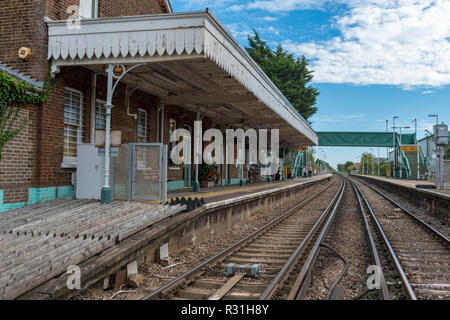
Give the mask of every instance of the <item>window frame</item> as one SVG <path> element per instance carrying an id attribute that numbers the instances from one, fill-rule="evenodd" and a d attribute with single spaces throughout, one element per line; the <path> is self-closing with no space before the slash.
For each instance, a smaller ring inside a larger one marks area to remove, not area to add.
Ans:
<path id="1" fill-rule="evenodd" d="M 78 125 L 77 136 L 77 145 L 82 143 L 83 129 L 83 102 L 84 96 L 82 91 L 68 87 L 64 87 L 64 100 L 65 98 L 66 91 L 77 94 L 79 94 L 80 98 L 80 108 Z M 66 156 L 64 151 L 65 147 L 65 143 L 63 140 L 63 159 L 62 168 L 73 168 L 77 166 L 77 157 Z M 64 128 L 63 139 L 65 139 L 65 125 L 66 127 L 65 114 L 63 119 L 64 123 Z M 65 103 L 63 102 L 64 113 L 65 111 Z"/>
<path id="2" fill-rule="evenodd" d="M 94 126 L 95 130 L 105 130 L 106 128 L 106 101 L 100 99 L 96 99 L 95 104 L 95 111 Z M 102 129 L 98 129 L 97 126 L 97 104 L 99 103 L 105 105 L 105 127 Z"/>
<path id="3" fill-rule="evenodd" d="M 142 143 L 148 143 L 149 139 L 149 128 L 148 124 L 149 120 L 149 112 L 146 110 L 141 108 L 137 108 L 137 116 L 138 114 L 137 121 L 137 142 Z M 146 114 L 145 115 L 145 137 L 144 141 L 141 140 L 142 136 L 139 135 L 139 130 L 140 120 L 139 118 L 142 113 Z"/>
<path id="4" fill-rule="evenodd" d="M 93 19 L 98 18 L 98 0 L 84 0 L 86 1 L 90 1 L 91 3 L 91 16 L 89 17 L 83 17 L 81 13 L 82 11 L 82 6 L 83 0 L 80 0 L 79 10 L 80 18 L 81 19 Z"/>

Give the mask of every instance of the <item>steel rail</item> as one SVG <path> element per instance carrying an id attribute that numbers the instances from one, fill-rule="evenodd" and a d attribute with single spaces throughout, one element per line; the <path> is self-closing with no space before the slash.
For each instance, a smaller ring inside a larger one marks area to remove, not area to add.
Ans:
<path id="1" fill-rule="evenodd" d="M 360 208 L 361 215 L 363 220 L 367 236 L 370 244 L 371 254 L 374 262 L 380 271 L 380 297 L 384 300 L 390 300 L 389 290 L 388 290 L 385 279 L 383 269 L 379 255 L 373 237 L 369 223 L 367 219 L 361 198 L 365 198 L 363 194 L 358 190 L 356 184 L 352 180 L 347 178 L 349 182 L 350 182 L 357 197 Z"/>
<path id="2" fill-rule="evenodd" d="M 320 250 L 320 245 L 328 232 L 328 230 L 331 225 L 344 194 L 346 183 L 342 178 L 340 178 L 342 182 L 339 190 L 336 194 L 334 203 L 332 205 L 332 210 L 324 217 L 329 216 L 322 228 L 317 240 L 315 241 L 314 245 L 309 254 L 293 286 L 288 295 L 287 300 L 293 300 L 300 296 L 304 294 L 309 286 L 311 279 L 311 274 L 317 257 Z"/>
<path id="3" fill-rule="evenodd" d="M 355 183 L 355 186 L 360 193 L 363 197 L 364 202 L 369 211 L 371 217 L 380 234 L 387 249 L 394 263 L 394 265 L 402 280 L 402 285 L 404 289 L 406 296 L 411 300 L 418 300 L 401 265 L 398 258 L 385 233 L 375 214 L 370 205 L 367 199 L 362 192 L 359 187 Z"/>
<path id="4" fill-rule="evenodd" d="M 214 255 L 203 262 L 167 283 L 156 290 L 143 297 L 141 300 L 148 300 L 160 298 L 173 292 L 181 286 L 193 280 L 197 277 L 202 274 L 202 269 L 209 265 L 214 264 L 225 259 L 239 250 L 243 247 L 280 223 L 310 202 L 318 197 L 335 183 L 334 178 L 327 186 L 279 216 L 258 229 L 249 235 L 241 239 Z"/>
<path id="5" fill-rule="evenodd" d="M 340 187 L 337 192 L 333 198 L 314 225 L 293 253 L 277 275 L 272 281 L 270 285 L 266 289 L 259 299 L 262 300 L 270 300 L 273 296 L 278 288 L 280 288 L 289 276 L 289 274 L 295 266 L 301 254 L 304 252 L 313 236 L 318 232 L 320 227 L 323 223 L 326 218 L 329 214 L 332 207 L 333 207 L 332 212 L 335 212 L 335 206 L 339 203 L 345 188 L 345 183 L 341 178 L 341 183 Z"/>
<path id="6" fill-rule="evenodd" d="M 359 179 L 358 180 L 358 181 L 377 193 L 382 196 L 389 201 L 406 213 L 407 215 L 427 229 L 441 240 L 447 243 L 448 244 L 450 243 L 450 239 L 443 234 L 432 226 L 420 219 L 407 209 L 397 202 L 382 192 L 370 185 L 366 182 Z"/>

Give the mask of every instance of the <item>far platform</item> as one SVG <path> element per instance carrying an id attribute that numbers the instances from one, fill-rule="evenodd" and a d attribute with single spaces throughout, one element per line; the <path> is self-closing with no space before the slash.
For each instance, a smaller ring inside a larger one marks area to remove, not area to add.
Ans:
<path id="1" fill-rule="evenodd" d="M 422 190 L 427 192 L 436 193 L 438 194 L 450 196 L 450 191 L 449 189 L 441 190 L 429 188 L 418 188 L 415 186 L 420 185 L 429 185 L 430 187 L 435 186 L 435 183 L 429 181 L 417 180 L 406 180 L 398 179 L 383 177 L 367 175 L 356 175 L 358 176 L 385 181 L 391 183 L 400 185 L 417 189 L 418 190 Z"/>

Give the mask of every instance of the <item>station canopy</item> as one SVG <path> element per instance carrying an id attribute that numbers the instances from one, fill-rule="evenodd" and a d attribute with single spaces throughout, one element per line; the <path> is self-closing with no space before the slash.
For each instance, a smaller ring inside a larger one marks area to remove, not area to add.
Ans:
<path id="1" fill-rule="evenodd" d="M 79 29 L 67 28 L 67 21 L 57 21 L 47 20 L 49 36 L 49 46 L 48 57 L 52 62 L 52 71 L 57 73 L 60 67 L 69 66 L 82 66 L 103 74 L 109 64 L 122 64 L 127 68 L 136 67 L 125 75 L 121 81 L 132 87 L 136 87 L 160 98 L 165 105 L 176 105 L 191 111 L 200 106 L 203 115 L 214 120 L 218 124 L 226 124 L 233 128 L 253 128 L 280 129 L 280 141 L 293 146 L 318 144 L 318 136 L 310 126 L 299 114 L 259 67 L 210 11 L 189 13 L 103 18 L 82 20 Z"/>

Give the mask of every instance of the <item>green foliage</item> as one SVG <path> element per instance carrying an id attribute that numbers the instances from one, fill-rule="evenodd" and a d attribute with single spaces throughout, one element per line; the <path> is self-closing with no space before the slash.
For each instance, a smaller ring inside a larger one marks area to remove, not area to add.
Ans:
<path id="1" fill-rule="evenodd" d="M 319 93 L 316 89 L 307 84 L 312 81 L 313 77 L 312 71 L 308 70 L 308 63 L 304 56 L 300 58 L 294 58 L 294 56 L 286 51 L 279 45 L 275 50 L 271 50 L 266 43 L 261 39 L 255 30 L 254 35 L 248 37 L 249 45 L 246 49 L 249 54 L 267 75 L 300 114 L 307 120 L 317 112 L 316 99 Z"/>
<path id="2" fill-rule="evenodd" d="M 26 124 L 26 120 L 15 126 L 14 125 L 18 120 L 22 106 L 33 104 L 39 104 L 46 101 L 54 84 L 53 82 L 50 86 L 47 80 L 42 91 L 32 86 L 26 82 L 15 78 L 0 70 L 0 160 L 2 151 L 7 142 L 9 141 L 22 131 Z"/>
<path id="3" fill-rule="evenodd" d="M 217 174 L 216 167 L 215 169 L 214 165 L 203 164 L 199 166 L 199 179 L 202 181 L 215 181 Z"/>
<path id="4" fill-rule="evenodd" d="M 351 171 L 356 169 L 353 162 L 352 161 L 348 161 L 343 164 L 338 164 L 337 167 L 339 172 L 345 172 L 350 173 Z"/>

